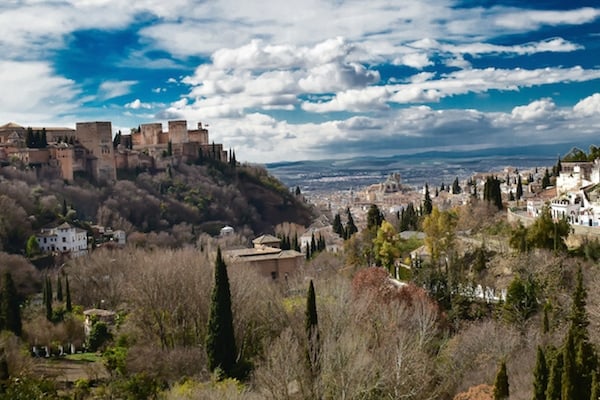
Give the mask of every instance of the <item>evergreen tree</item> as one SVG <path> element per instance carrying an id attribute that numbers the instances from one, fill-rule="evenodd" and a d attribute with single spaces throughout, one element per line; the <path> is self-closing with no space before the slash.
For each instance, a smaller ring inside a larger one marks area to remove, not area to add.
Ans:
<path id="1" fill-rule="evenodd" d="M 31 127 L 28 127 L 26 133 L 26 147 L 29 148 L 34 148 L 35 146 L 35 139 L 33 131 Z"/>
<path id="2" fill-rule="evenodd" d="M 494 400 L 501 400 L 509 398 L 509 385 L 505 361 L 502 361 L 499 368 L 495 378 L 493 394 L 494 396 Z"/>
<path id="3" fill-rule="evenodd" d="M 542 179 L 542 183 L 541 184 L 544 189 L 550 186 L 550 175 L 548 170 L 546 167 L 545 172 L 545 173 Z"/>
<path id="4" fill-rule="evenodd" d="M 219 368 L 226 377 L 232 377 L 235 369 L 237 352 L 233 327 L 233 318 L 231 306 L 231 299 L 229 282 L 227 272 L 227 267 L 222 257 L 220 247 L 217 250 L 217 255 L 215 264 L 214 281 L 211 297 L 211 302 L 206 341 L 206 349 L 208 357 L 208 367 L 212 372 Z"/>
<path id="5" fill-rule="evenodd" d="M 459 182 L 458 177 L 456 177 L 452 185 L 452 194 L 457 194 L 461 193 L 461 190 Z"/>
<path id="6" fill-rule="evenodd" d="M 488 176 L 484 185 L 484 200 L 494 204 L 499 211 L 503 209 L 502 199 L 502 195 L 500 187 L 500 180 L 496 177 Z"/>
<path id="7" fill-rule="evenodd" d="M 56 289 L 56 295 L 57 301 L 62 302 L 63 300 L 62 282 L 61 279 L 60 275 L 57 276 Z"/>
<path id="8" fill-rule="evenodd" d="M 572 336 L 573 342 L 573 349 L 575 353 L 575 357 L 576 371 L 574 376 L 575 398 L 589 398 L 591 390 L 591 385 L 592 373 L 598 368 L 598 359 L 593 344 L 590 342 L 587 328 L 589 324 L 586 308 L 586 304 L 587 292 L 583 283 L 583 276 L 581 268 L 577 271 L 576 282 L 576 287 L 573 295 L 573 299 L 570 317 L 570 326 L 568 336 Z"/>
<path id="9" fill-rule="evenodd" d="M 379 227 L 384 219 L 384 217 L 382 213 L 376 204 L 371 204 L 367 214 L 367 229 L 372 232 L 376 232 Z"/>
<path id="10" fill-rule="evenodd" d="M 169 140 L 167 146 L 167 156 L 169 156 L 169 157 L 173 155 L 173 151 L 172 144 L 171 140 Z"/>
<path id="11" fill-rule="evenodd" d="M 53 307 L 52 309 L 53 303 L 53 295 L 51 282 L 49 277 L 46 277 L 45 282 L 44 302 L 45 302 L 46 317 L 48 321 L 52 321 L 53 319 Z"/>
<path id="12" fill-rule="evenodd" d="M 533 375 L 534 375 L 533 390 L 533 396 L 532 400 L 546 400 L 546 391 L 548 383 L 548 368 L 544 352 L 541 346 L 538 346 L 537 351 L 536 363 Z"/>
<path id="13" fill-rule="evenodd" d="M 347 222 L 345 230 L 345 239 L 349 239 L 354 233 L 358 232 L 358 229 L 355 224 L 354 221 L 353 217 L 351 213 L 350 208 L 347 208 Z"/>
<path id="14" fill-rule="evenodd" d="M 561 352 L 557 352 L 554 356 L 550 369 L 548 380 L 548 384 L 546 390 L 546 400 L 561 400 L 561 383 L 563 364 L 563 356 Z"/>
<path id="15" fill-rule="evenodd" d="M 576 383 L 578 379 L 577 374 L 577 370 L 574 339 L 571 331 L 567 335 L 567 339 L 563 351 L 563 366 L 561 380 L 561 400 L 577 400 L 583 397 L 577 397 Z"/>
<path id="16" fill-rule="evenodd" d="M 431 214 L 433 207 L 432 200 L 430 196 L 428 185 L 426 183 L 425 188 L 424 198 L 423 205 L 423 215 L 427 215 Z"/>
<path id="17" fill-rule="evenodd" d="M 597 371 L 593 371 L 592 375 L 591 386 L 591 391 L 590 400 L 598 400 L 600 397 L 600 384 Z"/>
<path id="18" fill-rule="evenodd" d="M 113 149 L 117 149 L 118 145 L 121 143 L 122 135 L 120 130 L 119 130 L 113 139 Z"/>
<path id="19" fill-rule="evenodd" d="M 299 187 L 300 186 L 296 186 L 295 193 L 296 196 L 300 196 L 301 195 L 301 191 Z"/>
<path id="20" fill-rule="evenodd" d="M 509 191 L 509 201 L 515 201 L 515 197 L 513 192 L 511 191 L 513 190 Z"/>
<path id="21" fill-rule="evenodd" d="M 47 148 L 48 144 L 47 139 L 47 133 L 45 128 L 42 128 L 40 144 L 40 148 Z"/>
<path id="22" fill-rule="evenodd" d="M 65 303 L 66 303 L 65 307 L 67 312 L 71 312 L 72 311 L 72 307 L 70 290 L 68 276 L 67 274 L 65 277 Z"/>
<path id="23" fill-rule="evenodd" d="M 516 192 L 516 199 L 519 200 L 523 197 L 523 191 L 522 180 L 520 175 L 518 175 L 517 185 Z"/>
<path id="24" fill-rule="evenodd" d="M 319 334 L 317 309 L 316 306 L 316 297 L 313 282 L 311 279 L 307 295 L 307 299 L 305 317 L 305 329 L 307 337 L 307 359 L 311 373 L 315 375 L 319 368 L 320 339 Z"/>
<path id="25" fill-rule="evenodd" d="M 339 213 L 336 213 L 333 221 L 332 228 L 333 232 L 337 233 L 338 235 L 343 236 L 344 232 L 344 230 Z"/>
<path id="26" fill-rule="evenodd" d="M 12 276 L 10 272 L 5 272 L 3 278 L 2 295 L 0 299 L 0 317 L 2 321 L 2 328 L 13 332 L 16 336 L 20 336 L 22 332 L 22 327 L 19 300 Z"/>

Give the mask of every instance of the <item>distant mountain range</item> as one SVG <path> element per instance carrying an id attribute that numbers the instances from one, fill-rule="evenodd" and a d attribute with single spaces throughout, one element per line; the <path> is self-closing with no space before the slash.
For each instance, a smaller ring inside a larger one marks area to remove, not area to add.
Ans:
<path id="1" fill-rule="evenodd" d="M 464 179 L 478 172 L 502 171 L 505 167 L 510 166 L 519 168 L 550 167 L 555 164 L 559 156 L 567 154 L 574 146 L 586 151 L 590 144 L 573 142 L 567 143 L 533 146 L 511 147 L 466 151 L 435 151 L 407 154 L 402 154 L 386 157 L 363 156 L 354 158 L 279 162 L 266 164 L 267 169 L 288 186 L 293 187 L 298 186 L 304 191 L 347 190 L 359 188 L 383 181 L 390 173 L 397 172 L 401 174 L 403 184 L 420 187 L 426 183 L 436 187 L 442 183 L 449 184 L 457 177 Z"/>

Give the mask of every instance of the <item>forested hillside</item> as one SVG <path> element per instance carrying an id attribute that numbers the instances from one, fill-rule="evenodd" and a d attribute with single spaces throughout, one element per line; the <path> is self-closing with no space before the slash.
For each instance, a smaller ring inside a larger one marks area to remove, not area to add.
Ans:
<path id="1" fill-rule="evenodd" d="M 163 245 L 177 246 L 193 242 L 202 232 L 215 236 L 224 225 L 230 225 L 250 236 L 271 231 L 275 225 L 287 221 L 305 225 L 311 221 L 311 211 L 308 205 L 298 198 L 260 166 L 244 165 L 233 166 L 225 163 L 214 162 L 207 165 L 181 165 L 159 172 L 120 173 L 121 179 L 113 184 L 98 187 L 81 178 L 70 185 L 34 170 L 23 171 L 10 167 L 0 168 L 0 250 L 15 253 L 23 252 L 27 238 L 37 230 L 49 224 L 67 221 L 85 228 L 91 223 L 124 230 L 129 234 L 140 232 L 131 238 L 148 244 L 158 240 Z"/>

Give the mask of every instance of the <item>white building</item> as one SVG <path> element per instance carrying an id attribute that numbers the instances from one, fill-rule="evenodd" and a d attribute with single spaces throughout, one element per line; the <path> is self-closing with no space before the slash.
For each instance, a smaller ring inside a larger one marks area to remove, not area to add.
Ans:
<path id="1" fill-rule="evenodd" d="M 581 162 L 563 162 L 561 171 L 556 181 L 557 196 L 550 203 L 552 218 L 557 219 L 565 218 L 571 225 L 594 226 L 600 226 L 600 160 L 596 160 L 592 162 L 585 161 Z"/>
<path id="2" fill-rule="evenodd" d="M 47 229 L 42 229 L 40 233 L 36 235 L 36 237 L 39 247 L 42 252 L 54 252 L 69 253 L 74 257 L 76 257 L 87 253 L 87 231 L 72 226 L 65 222 L 58 227 Z"/>

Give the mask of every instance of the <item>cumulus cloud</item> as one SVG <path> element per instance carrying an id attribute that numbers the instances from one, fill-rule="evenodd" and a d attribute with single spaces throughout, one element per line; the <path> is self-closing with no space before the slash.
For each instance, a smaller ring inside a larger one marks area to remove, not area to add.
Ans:
<path id="1" fill-rule="evenodd" d="M 134 101 L 125 104 L 125 107 L 128 108 L 136 110 L 141 109 L 151 109 L 152 105 L 147 103 L 143 103 L 140 99 L 135 99 Z"/>
<path id="2" fill-rule="evenodd" d="M 594 94 L 578 102 L 573 108 L 576 113 L 585 116 L 600 116 L 600 93 L 594 93 Z"/>
<path id="3" fill-rule="evenodd" d="M 523 120 L 539 120 L 546 119 L 550 115 L 555 112 L 556 106 L 551 99 L 544 99 L 538 100 L 524 106 L 520 106 L 513 108 L 511 114 L 513 118 Z"/>

